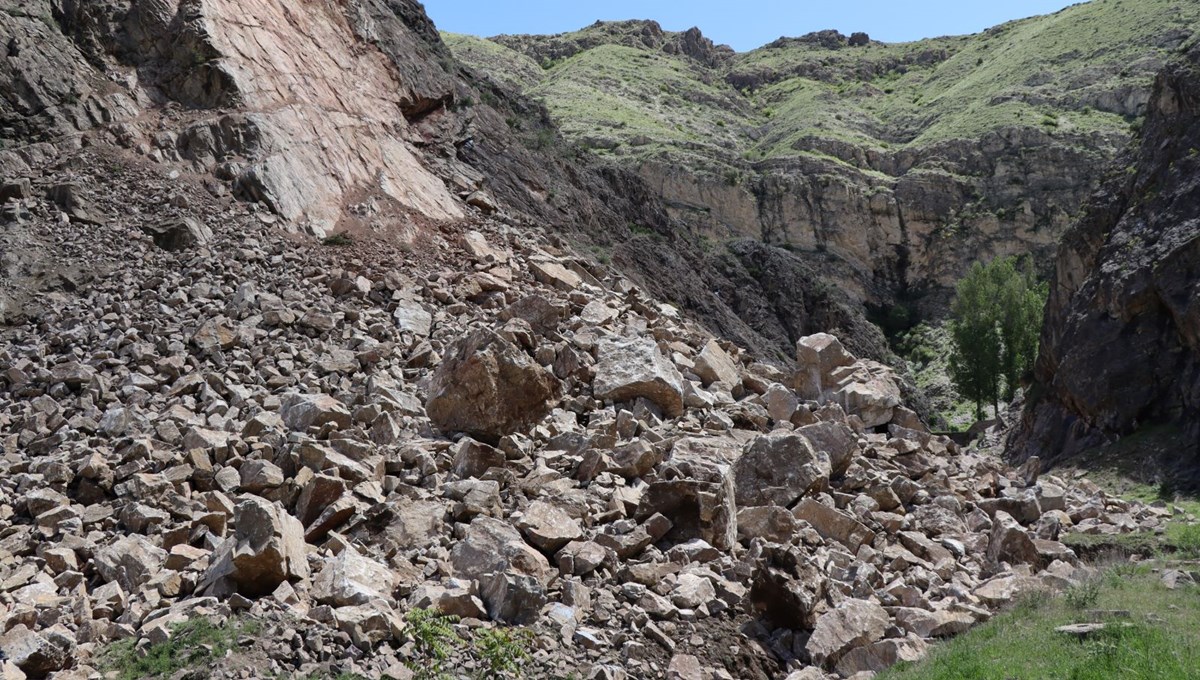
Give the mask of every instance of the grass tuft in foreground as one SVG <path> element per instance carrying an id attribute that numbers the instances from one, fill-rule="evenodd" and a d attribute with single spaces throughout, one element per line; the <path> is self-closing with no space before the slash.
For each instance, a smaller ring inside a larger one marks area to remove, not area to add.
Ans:
<path id="1" fill-rule="evenodd" d="M 212 663 L 223 658 L 236 646 L 239 636 L 257 634 L 259 627 L 256 622 L 231 619 L 219 626 L 202 617 L 172 626 L 170 639 L 139 650 L 136 645 L 136 639 L 131 638 L 112 643 L 101 657 L 101 664 L 106 673 L 114 673 L 119 680 L 135 680 L 143 678 L 165 678 L 186 670 L 193 670 L 200 675 L 185 677 L 206 677 Z"/>
<path id="2" fill-rule="evenodd" d="M 919 664 L 901 664 L 878 676 L 882 680 L 1200 680 L 1200 587 L 1192 586 L 1171 591 L 1162 585 L 1158 574 L 1147 565 L 1123 565 L 1109 570 L 1101 578 L 1072 590 L 1069 596 L 1028 598 L 986 624 L 933 648 L 929 657 Z M 1054 631 L 1057 626 L 1092 621 L 1108 623 L 1104 630 L 1081 639 Z"/>

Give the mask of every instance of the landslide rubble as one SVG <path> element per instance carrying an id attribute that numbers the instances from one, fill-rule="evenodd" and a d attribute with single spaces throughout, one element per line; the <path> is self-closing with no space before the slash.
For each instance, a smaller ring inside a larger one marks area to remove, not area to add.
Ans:
<path id="1" fill-rule="evenodd" d="M 86 285 L 46 295 L 39 313 L 0 331 L 0 641 L 7 677 L 99 678 L 107 644 L 131 638 L 139 651 L 171 638 L 179 621 L 250 617 L 262 630 L 206 672 L 217 678 L 353 672 L 372 678 L 409 678 L 405 665 L 424 663 L 405 617 L 418 606 L 455 614 L 466 638 L 494 626 L 523 625 L 533 632 L 527 676 L 607 678 L 846 678 L 923 656 L 934 640 L 960 633 L 1022 593 L 1063 588 L 1088 572 L 1057 538 L 1061 530 L 1114 534 L 1160 528 L 1171 511 L 1113 499 L 1085 480 L 1038 476 L 1034 464 L 1019 472 L 931 433 L 904 404 L 892 369 L 854 355 L 832 334 L 807 335 L 796 346 L 796 370 L 783 371 L 711 333 L 607 266 L 571 251 L 557 236 L 497 217 L 424 224 L 410 241 L 359 236 L 348 245 L 325 245 L 288 235 L 262 206 L 212 197 L 201 178 L 171 177 L 152 164 L 97 147 L 31 180 L 17 204 L 28 239 L 55 245 L 59 266 L 92 272 Z M 164 242 L 143 229 L 149 214 L 185 226 L 193 238 Z M 42 196 L 70 177 L 79 188 L 68 206 Z M 458 649 L 451 667 L 467 677 L 478 663 Z"/>

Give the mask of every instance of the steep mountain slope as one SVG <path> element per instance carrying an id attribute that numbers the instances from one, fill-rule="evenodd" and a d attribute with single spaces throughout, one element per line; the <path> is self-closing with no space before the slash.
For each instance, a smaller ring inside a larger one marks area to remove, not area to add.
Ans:
<path id="1" fill-rule="evenodd" d="M 592 148 L 595 154 L 637 171 L 662 194 L 673 212 L 703 225 L 709 238 L 750 237 L 794 249 L 860 300 L 879 306 L 910 302 L 935 313 L 972 259 L 1031 252 L 1048 271 L 1057 241 L 1097 183 L 1103 169 L 1129 138 L 1129 123 L 1142 113 L 1154 75 L 1200 20 L 1200 6 L 1177 0 L 1097 0 L 1050 15 L 1004 24 L 979 35 L 932 39 L 909 44 L 883 44 L 830 32 L 781 40 L 743 55 L 714 45 L 695 31 L 670 34 L 651 22 L 608 23 L 557 36 L 446 37 L 455 54 L 542 99 L 569 139 Z"/>
<path id="2" fill-rule="evenodd" d="M 1127 157 L 1128 167 L 1109 178 L 1080 221 L 1064 236 L 1047 310 L 1035 378 L 1022 423 L 1009 442 L 1018 456 L 1037 455 L 1052 461 L 1092 449 L 1114 439 L 1163 428 L 1174 434 L 1169 445 L 1146 461 L 1144 474 L 1171 485 L 1200 485 L 1200 47 L 1193 44 L 1182 61 L 1168 69 L 1157 81 L 1140 143 Z"/>
<path id="3" fill-rule="evenodd" d="M 855 352 L 882 359 L 889 355 L 883 337 L 862 320 L 861 312 L 835 292 L 809 297 L 826 305 L 816 312 L 829 328 L 772 303 L 734 257 L 711 262 L 692 226 L 672 218 L 659 200 L 634 177 L 622 171 L 598 167 L 560 146 L 544 110 L 507 90 L 482 81 L 456 62 L 416 2 L 372 0 L 341 5 L 305 4 L 291 12 L 275 1 L 249 7 L 255 21 L 230 20 L 240 12 L 222 3 L 58 3 L 41 0 L 0 1 L 0 33 L 8 37 L 0 80 L 8 85 L 0 96 L 0 178 L 32 175 L 81 144 L 111 144 L 154 159 L 180 171 L 209 176 L 212 192 L 264 202 L 288 229 L 324 236 L 337 230 L 411 238 L 419 224 L 499 211 L 515 223 L 549 225 L 601 258 L 613 261 L 652 291 L 704 319 L 713 329 L 778 362 L 788 363 L 800 335 L 839 327 Z M 19 318 L 42 286 L 59 287 L 58 267 L 13 236 L 6 254 L 7 285 L 0 292 L 0 317 Z M 785 275 L 814 281 L 797 261 Z"/>

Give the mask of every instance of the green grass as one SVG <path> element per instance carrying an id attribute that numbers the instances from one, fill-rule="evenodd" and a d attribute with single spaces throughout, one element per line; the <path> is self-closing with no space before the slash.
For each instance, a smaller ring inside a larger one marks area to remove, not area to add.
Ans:
<path id="1" fill-rule="evenodd" d="M 505 85 L 520 90 L 524 90 L 535 86 L 541 81 L 542 75 L 541 67 L 527 56 L 486 39 L 468 35 L 442 32 L 441 37 L 460 61 L 475 66 Z"/>
<path id="2" fill-rule="evenodd" d="M 947 642 L 936 645 L 927 659 L 917 664 L 902 664 L 878 676 L 879 680 L 1188 680 L 1200 679 L 1200 588 L 1193 586 L 1173 591 L 1167 590 L 1148 567 L 1115 567 L 1088 588 L 1092 591 L 1075 597 L 1029 598 L 989 622 Z M 1115 618 L 1103 632 L 1081 641 L 1053 630 L 1059 626 L 1092 620 L 1090 610 L 1130 612 L 1129 619 Z"/>
<path id="3" fill-rule="evenodd" d="M 144 678 L 166 678 L 183 669 L 205 667 L 222 658 L 235 647 L 240 635 L 255 635 L 260 629 L 256 622 L 232 618 L 220 626 L 200 617 L 171 627 L 171 639 L 148 647 L 142 655 L 136 647 L 136 639 L 130 638 L 112 643 L 100 656 L 101 666 L 106 673 L 115 673 L 118 680 L 138 680 Z"/>

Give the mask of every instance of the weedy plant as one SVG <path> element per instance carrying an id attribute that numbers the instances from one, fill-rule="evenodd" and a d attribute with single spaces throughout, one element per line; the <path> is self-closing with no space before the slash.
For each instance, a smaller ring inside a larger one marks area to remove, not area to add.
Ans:
<path id="1" fill-rule="evenodd" d="M 475 642 L 475 649 L 485 666 L 481 676 L 485 680 L 501 680 L 507 678 L 521 678 L 523 662 L 529 658 L 532 635 L 528 630 L 520 629 L 493 628 L 481 631 Z"/>
<path id="2" fill-rule="evenodd" d="M 353 238 L 348 234 L 343 232 L 331 235 L 323 239 L 322 243 L 327 246 L 350 246 L 353 242 Z"/>
<path id="3" fill-rule="evenodd" d="M 239 635 L 256 635 L 259 630 L 259 623 L 240 619 L 233 619 L 217 624 L 205 618 L 197 618 L 172 626 L 170 638 L 141 650 L 136 647 L 137 638 L 129 638 L 114 643 L 101 655 L 100 662 L 106 673 L 121 680 L 133 680 L 143 678 L 166 678 L 186 669 L 203 667 L 221 659 L 236 646 Z"/>
<path id="4" fill-rule="evenodd" d="M 463 641 L 453 627 L 459 617 L 444 614 L 434 609 L 417 608 L 410 611 L 404 618 L 409 625 L 408 630 L 417 649 L 419 658 L 409 662 L 409 668 L 414 672 L 416 680 L 442 680 L 452 677 L 446 672 L 445 664 L 455 645 L 460 645 Z"/>
<path id="5" fill-rule="evenodd" d="M 1101 585 L 1098 580 L 1090 580 L 1068 588 L 1064 597 L 1067 605 L 1072 609 L 1079 610 L 1090 608 L 1095 606 L 1100 594 Z"/>

